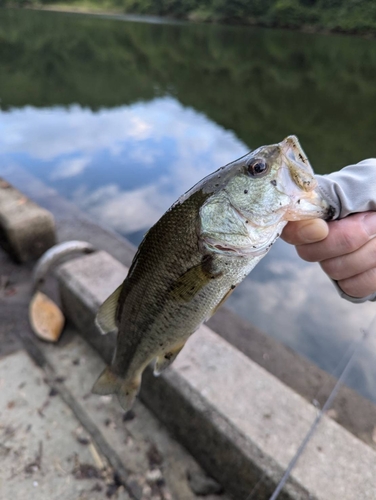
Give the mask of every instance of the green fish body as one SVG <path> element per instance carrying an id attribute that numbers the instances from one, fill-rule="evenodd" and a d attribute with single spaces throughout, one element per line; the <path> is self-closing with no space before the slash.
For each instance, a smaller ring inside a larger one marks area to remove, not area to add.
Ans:
<path id="1" fill-rule="evenodd" d="M 135 256 L 124 283 L 103 304 L 98 313 L 96 322 L 102 332 L 117 331 L 117 345 L 112 366 L 105 369 L 94 386 L 93 392 L 100 394 L 116 393 L 123 408 L 129 411 L 139 389 L 143 370 L 155 358 L 154 373 L 157 375 L 172 363 L 192 333 L 211 316 L 268 251 L 288 221 L 329 216 L 329 207 L 316 191 L 316 184 L 311 167 L 296 138 L 292 135 L 279 144 L 262 147 L 209 175 L 179 199 L 146 234 Z"/>

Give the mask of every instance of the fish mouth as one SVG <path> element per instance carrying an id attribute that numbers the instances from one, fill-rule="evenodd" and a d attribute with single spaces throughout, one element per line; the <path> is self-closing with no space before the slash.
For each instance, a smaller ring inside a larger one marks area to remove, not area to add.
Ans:
<path id="1" fill-rule="evenodd" d="M 282 160 L 282 167 L 279 172 L 277 184 L 278 184 L 278 189 L 291 198 L 290 206 L 286 211 L 284 217 L 284 221 L 292 221 L 317 218 L 329 219 L 332 211 L 332 207 L 327 202 L 318 191 L 318 183 L 314 176 L 313 169 L 296 136 L 292 135 L 287 137 L 279 144 Z"/>

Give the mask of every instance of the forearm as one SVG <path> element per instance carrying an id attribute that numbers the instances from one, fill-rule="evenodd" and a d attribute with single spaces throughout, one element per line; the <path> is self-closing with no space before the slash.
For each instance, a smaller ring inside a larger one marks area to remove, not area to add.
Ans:
<path id="1" fill-rule="evenodd" d="M 333 219 L 341 219 L 349 215 L 361 212 L 370 211 L 376 211 L 376 159 L 368 159 L 353 165 L 351 165 L 337 172 L 328 175 L 320 176 L 316 176 L 319 184 L 319 188 L 322 194 L 329 203 L 333 206 L 334 210 Z M 376 292 L 361 298 L 352 297 L 344 292 L 339 286 L 337 281 L 332 280 L 340 296 L 355 303 L 361 303 L 369 300 L 376 301 Z"/>
<path id="2" fill-rule="evenodd" d="M 325 199 L 334 207 L 334 214 L 333 219 L 343 218 L 351 214 L 368 211 L 376 211 L 376 158 L 371 158 L 350 166 L 346 167 L 339 171 L 326 175 L 316 175 L 320 190 Z"/>

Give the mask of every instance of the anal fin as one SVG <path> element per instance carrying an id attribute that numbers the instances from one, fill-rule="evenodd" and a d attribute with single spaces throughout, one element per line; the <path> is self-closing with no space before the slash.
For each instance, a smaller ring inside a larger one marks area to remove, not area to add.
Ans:
<path id="1" fill-rule="evenodd" d="M 93 386 L 92 391 L 95 394 L 103 395 L 116 394 L 120 404 L 125 411 L 129 411 L 133 405 L 141 384 L 141 376 L 137 376 L 130 380 L 124 379 L 113 372 L 110 367 L 106 367 Z"/>
<path id="2" fill-rule="evenodd" d="M 118 329 L 116 322 L 116 311 L 118 302 L 122 287 L 122 285 L 120 285 L 105 301 L 100 307 L 97 314 L 95 321 L 96 325 L 102 334 L 106 334 L 112 332 L 117 333 Z"/>
<path id="3" fill-rule="evenodd" d="M 112 394 L 116 392 L 119 379 L 117 375 L 112 372 L 111 368 L 107 366 L 98 378 L 93 387 L 91 391 L 95 394 L 104 395 Z"/>
<path id="4" fill-rule="evenodd" d="M 155 376 L 159 376 L 162 372 L 163 371 L 171 365 L 185 345 L 185 343 L 183 343 L 183 344 L 178 347 L 177 347 L 166 352 L 162 355 L 157 357 L 154 368 L 153 372 Z"/>

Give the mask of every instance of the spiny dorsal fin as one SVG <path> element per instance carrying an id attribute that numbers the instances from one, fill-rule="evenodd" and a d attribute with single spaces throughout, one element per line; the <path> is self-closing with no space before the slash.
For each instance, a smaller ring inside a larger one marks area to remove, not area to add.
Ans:
<path id="1" fill-rule="evenodd" d="M 117 333 L 118 329 L 116 322 L 116 311 L 118 302 L 122 287 L 122 285 L 120 285 L 105 301 L 100 307 L 97 314 L 95 321 L 96 324 L 102 334 L 106 334 L 112 332 Z"/>

